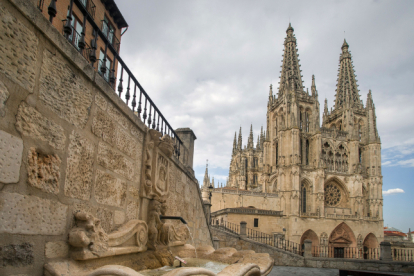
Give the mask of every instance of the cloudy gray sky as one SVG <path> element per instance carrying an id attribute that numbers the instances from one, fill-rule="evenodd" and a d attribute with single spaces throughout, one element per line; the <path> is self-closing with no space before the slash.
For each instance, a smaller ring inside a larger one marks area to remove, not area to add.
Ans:
<path id="1" fill-rule="evenodd" d="M 197 178 L 202 181 L 206 160 L 209 159 L 210 173 L 222 183 L 227 176 L 234 133 L 241 126 L 243 130 L 243 143 L 246 143 L 250 125 L 252 122 L 256 140 L 260 127 L 265 125 L 266 108 L 269 86 L 272 82 L 277 88 L 285 33 L 290 21 L 295 29 L 305 86 L 310 87 L 312 73 L 315 77 L 321 106 L 326 96 L 330 108 L 333 104 L 339 60 L 340 48 L 345 37 L 350 46 L 362 100 L 366 102 L 367 93 L 371 88 L 376 107 L 378 129 L 382 142 L 384 190 L 395 189 L 386 193 L 384 204 L 385 223 L 402 228 L 414 227 L 414 211 L 406 210 L 414 193 L 413 184 L 414 170 L 414 15 L 414 1 L 227 1 L 201 0 L 173 1 L 137 1 L 117 0 L 118 5 L 129 25 L 129 29 L 122 38 L 121 55 L 173 127 L 191 127 L 197 136 L 195 152 L 195 169 Z M 394 215 L 401 212 L 401 219 Z M 403 221 L 407 214 L 411 219 Z"/>

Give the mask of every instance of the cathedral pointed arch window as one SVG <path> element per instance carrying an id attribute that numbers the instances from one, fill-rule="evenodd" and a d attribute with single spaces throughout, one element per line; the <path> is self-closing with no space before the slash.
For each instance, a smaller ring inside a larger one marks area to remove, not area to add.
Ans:
<path id="1" fill-rule="evenodd" d="M 306 114 L 305 121 L 305 128 L 306 132 L 309 132 L 310 125 L 310 121 L 309 120 L 310 115 L 307 111 L 305 114 Z"/>
<path id="2" fill-rule="evenodd" d="M 300 117 L 300 130 L 304 129 L 303 128 L 303 113 L 301 110 L 299 115 Z"/>
<path id="3" fill-rule="evenodd" d="M 254 174 L 253 177 L 253 184 L 258 184 L 258 178 L 257 174 Z"/>
<path id="4" fill-rule="evenodd" d="M 360 142 L 362 140 L 363 132 L 362 133 L 363 129 L 363 123 L 361 120 L 358 125 L 358 137 Z"/>
<path id="5" fill-rule="evenodd" d="M 306 144 L 305 155 L 306 161 L 305 159 L 306 163 L 304 164 L 309 165 L 309 141 L 310 140 L 306 139 Z"/>
<path id="6" fill-rule="evenodd" d="M 278 164 L 278 143 L 275 144 L 276 159 L 275 162 L 276 160 L 276 167 Z"/>
<path id="7" fill-rule="evenodd" d="M 307 205 L 307 185 L 303 182 L 301 185 L 301 204 L 300 209 L 302 214 L 304 214 L 306 213 Z"/>

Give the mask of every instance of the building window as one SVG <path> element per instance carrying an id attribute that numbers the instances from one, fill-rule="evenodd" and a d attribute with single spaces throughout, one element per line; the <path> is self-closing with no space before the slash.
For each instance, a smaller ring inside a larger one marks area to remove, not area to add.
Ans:
<path id="1" fill-rule="evenodd" d="M 106 81 L 109 82 L 109 73 L 111 69 L 111 63 L 112 63 L 108 56 L 106 57 L 106 61 L 104 65 L 104 57 L 105 57 L 104 53 L 101 48 L 99 58 L 99 65 L 98 72 L 103 76 Z M 106 67 L 106 70 L 105 74 L 102 75 L 101 69 L 102 66 Z"/>
<path id="2" fill-rule="evenodd" d="M 257 184 L 258 180 L 257 182 L 257 174 L 254 174 L 253 179 L 253 184 Z"/>
<path id="3" fill-rule="evenodd" d="M 306 113 L 306 119 L 305 117 L 306 123 L 306 132 L 309 132 L 309 125 L 310 127 L 309 119 L 309 115 L 310 114 Z"/>
<path id="4" fill-rule="evenodd" d="M 303 157 L 303 148 L 302 144 L 303 142 L 301 138 L 299 140 L 300 151 L 299 153 L 301 164 L 304 164 Z"/>
<path id="5" fill-rule="evenodd" d="M 300 130 L 302 130 L 303 124 L 303 114 L 304 113 L 300 112 Z"/>
<path id="6" fill-rule="evenodd" d="M 258 227 L 258 220 L 259 222 L 258 218 L 254 218 L 254 227 Z"/>
<path id="7" fill-rule="evenodd" d="M 310 140 L 306 139 L 306 151 L 305 153 L 306 157 L 305 155 L 306 161 L 306 165 L 309 165 L 309 141 Z"/>
<path id="8" fill-rule="evenodd" d="M 330 183 L 325 186 L 325 204 L 330 207 L 334 207 L 338 205 L 341 201 L 341 199 L 342 197 L 340 188 L 336 184 L 332 183 Z"/>
<path id="9" fill-rule="evenodd" d="M 360 147 L 359 150 L 359 163 L 362 163 L 362 152 Z"/>
<path id="10" fill-rule="evenodd" d="M 113 26 L 110 23 L 108 18 L 104 15 L 103 25 L 102 27 L 102 31 L 103 33 L 111 44 L 113 44 L 114 34 L 115 31 Z"/>
<path id="11" fill-rule="evenodd" d="M 301 209 L 302 213 L 306 213 L 306 189 L 304 184 L 302 183 L 301 200 Z"/>
<path id="12" fill-rule="evenodd" d="M 278 144 L 277 142 L 275 146 L 276 148 L 276 167 L 278 164 Z"/>
<path id="13" fill-rule="evenodd" d="M 258 166 L 258 158 L 254 158 L 254 167 L 257 168 Z"/>
<path id="14" fill-rule="evenodd" d="M 78 43 L 80 39 L 83 27 L 79 20 L 72 14 L 72 18 L 71 22 L 72 32 L 69 36 L 68 39 L 79 51 L 81 49 L 78 47 Z"/>

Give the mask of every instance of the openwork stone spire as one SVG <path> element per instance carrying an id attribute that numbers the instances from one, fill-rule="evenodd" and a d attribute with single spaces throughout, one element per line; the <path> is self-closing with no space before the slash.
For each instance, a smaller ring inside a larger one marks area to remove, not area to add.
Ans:
<path id="1" fill-rule="evenodd" d="M 287 36 L 284 42 L 284 51 L 282 67 L 279 90 L 279 95 L 283 94 L 286 90 L 303 91 L 303 84 L 299 62 L 297 51 L 296 45 L 296 39 L 293 33 L 294 30 L 289 22 L 289 26 L 286 32 Z"/>
<path id="2" fill-rule="evenodd" d="M 241 150 L 242 148 L 242 131 L 241 127 L 240 127 L 238 139 L 238 149 Z"/>
<path id="3" fill-rule="evenodd" d="M 236 135 L 237 135 L 235 131 L 235 134 L 233 144 L 233 154 L 237 149 L 237 144 Z"/>
<path id="4" fill-rule="evenodd" d="M 248 140 L 247 148 L 252 148 L 254 147 L 253 136 L 252 123 L 251 125 L 250 132 Z"/>
<path id="5" fill-rule="evenodd" d="M 335 97 L 335 109 L 339 109 L 345 107 L 349 102 L 349 107 L 362 107 L 361 104 L 357 82 L 355 73 L 352 62 L 351 54 L 348 50 L 349 46 L 344 38 L 344 42 L 341 48 L 342 52 L 340 56 L 339 70 L 337 86 Z"/>

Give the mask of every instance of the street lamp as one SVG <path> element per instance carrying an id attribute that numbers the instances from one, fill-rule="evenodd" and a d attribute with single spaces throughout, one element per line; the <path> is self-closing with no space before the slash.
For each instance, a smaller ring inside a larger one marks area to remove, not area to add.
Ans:
<path id="1" fill-rule="evenodd" d="M 209 194 L 209 198 L 211 204 L 212 192 L 214 189 L 214 188 L 210 182 L 209 188 L 208 186 Z"/>
<path id="2" fill-rule="evenodd" d="M 211 209 L 212 203 L 211 205 L 212 191 L 214 190 L 214 186 L 213 188 L 212 183 L 210 183 L 209 187 L 208 185 L 209 197 L 210 205 L 209 218 L 210 225 L 212 225 L 211 216 Z"/>

